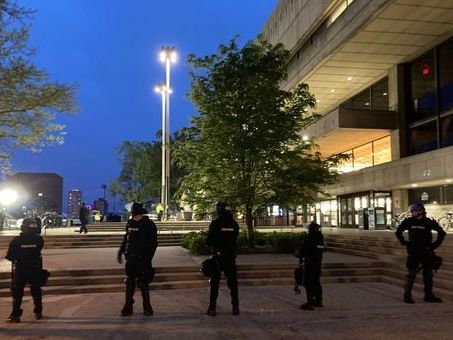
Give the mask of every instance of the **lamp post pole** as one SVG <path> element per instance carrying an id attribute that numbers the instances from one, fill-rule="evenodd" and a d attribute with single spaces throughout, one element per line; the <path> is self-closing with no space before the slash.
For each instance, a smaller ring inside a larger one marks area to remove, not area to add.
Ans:
<path id="1" fill-rule="evenodd" d="M 170 112 L 170 95 L 171 91 L 170 78 L 170 69 L 171 63 L 176 63 L 176 49 L 173 47 L 161 47 L 160 58 L 161 62 L 165 63 L 166 77 L 163 104 L 163 115 L 162 122 L 163 129 L 162 136 L 163 144 L 162 159 L 163 161 L 162 170 L 164 174 L 162 189 L 163 219 L 168 221 L 169 215 L 170 185 Z"/>
<path id="2" fill-rule="evenodd" d="M 162 153 L 161 157 L 162 161 L 161 168 L 161 202 L 162 206 L 165 206 L 167 190 L 166 183 L 166 92 L 167 92 L 165 84 L 160 84 L 155 87 L 155 91 L 161 95 L 162 107 Z"/>

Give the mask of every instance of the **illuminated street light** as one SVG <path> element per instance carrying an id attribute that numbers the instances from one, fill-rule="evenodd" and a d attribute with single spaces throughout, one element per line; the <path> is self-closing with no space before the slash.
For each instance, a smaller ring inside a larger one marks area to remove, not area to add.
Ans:
<path id="1" fill-rule="evenodd" d="M 163 144 L 162 161 L 162 167 L 164 175 L 162 182 L 161 202 L 163 206 L 163 216 L 164 220 L 168 220 L 168 211 L 170 192 L 170 95 L 171 91 L 170 80 L 170 67 L 171 63 L 175 63 L 177 59 L 176 49 L 173 47 L 162 47 L 159 55 L 161 63 L 165 63 L 166 77 L 165 87 L 161 89 L 160 93 L 162 94 L 163 98 L 162 102 L 164 109 L 162 110 L 163 114 L 163 125 L 162 138 Z"/>
<path id="2" fill-rule="evenodd" d="M 17 191 L 9 188 L 6 188 L 0 191 L 0 204 L 2 204 L 4 206 L 8 206 L 12 204 L 17 201 L 18 195 Z"/>

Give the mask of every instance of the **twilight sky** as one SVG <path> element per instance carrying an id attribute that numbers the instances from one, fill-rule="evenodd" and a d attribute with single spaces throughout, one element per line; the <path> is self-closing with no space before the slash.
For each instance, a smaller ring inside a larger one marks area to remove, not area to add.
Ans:
<path id="1" fill-rule="evenodd" d="M 63 212 L 67 210 L 67 191 L 73 188 L 82 189 L 84 201 L 91 202 L 102 195 L 101 185 L 118 176 L 120 168 L 115 149 L 125 140 L 152 140 L 161 126 L 161 97 L 153 92 L 154 85 L 164 81 L 164 66 L 157 61 L 160 46 L 176 46 L 180 60 L 172 67 L 171 132 L 189 124 L 190 116 L 197 114 L 191 103 L 186 97 L 189 87 L 188 68 L 186 64 L 187 54 L 194 53 L 200 56 L 215 53 L 218 45 L 227 42 L 237 34 L 241 36 L 240 44 L 257 36 L 278 0 L 132 0 L 128 1 L 116 0 L 19 0 L 20 4 L 36 10 L 29 45 L 37 50 L 36 64 L 48 72 L 51 79 L 78 84 L 77 98 L 80 109 L 77 115 L 72 117 L 61 115 L 56 121 L 66 125 L 67 135 L 65 145 L 50 147 L 37 154 L 20 150 L 13 158 L 13 170 L 24 172 L 55 172 L 64 178 L 64 205 Z"/>

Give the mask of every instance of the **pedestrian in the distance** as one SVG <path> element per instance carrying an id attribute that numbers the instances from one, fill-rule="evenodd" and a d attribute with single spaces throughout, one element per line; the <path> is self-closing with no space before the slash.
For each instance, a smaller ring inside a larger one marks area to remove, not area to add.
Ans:
<path id="1" fill-rule="evenodd" d="M 89 211 L 84 202 L 83 202 L 81 207 L 79 211 L 79 217 L 81 224 L 80 231 L 78 232 L 83 233 L 81 232 L 87 233 L 87 227 L 88 221 Z"/>

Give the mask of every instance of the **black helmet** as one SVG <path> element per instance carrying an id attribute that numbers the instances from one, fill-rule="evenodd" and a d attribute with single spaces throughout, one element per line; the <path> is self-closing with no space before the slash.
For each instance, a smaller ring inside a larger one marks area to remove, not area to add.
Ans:
<path id="1" fill-rule="evenodd" d="M 38 227 L 35 221 L 36 220 L 34 220 L 30 218 L 27 218 L 23 220 L 21 226 L 21 231 L 24 232 L 30 232 L 34 231 L 38 229 Z"/>
<path id="2" fill-rule="evenodd" d="M 419 212 L 425 213 L 426 211 L 424 205 L 420 203 L 414 203 L 412 204 L 411 204 L 409 208 L 410 212 L 417 211 L 421 211 Z"/>
<path id="3" fill-rule="evenodd" d="M 225 202 L 218 202 L 216 205 L 216 210 L 219 215 L 224 215 L 230 212 L 231 212 L 231 208 L 229 204 Z"/>
<path id="4" fill-rule="evenodd" d="M 220 272 L 219 263 L 217 258 L 212 257 L 207 259 L 202 262 L 200 268 L 200 272 L 206 277 L 211 277 Z"/>
<path id="5" fill-rule="evenodd" d="M 146 209 L 143 208 L 143 204 L 139 202 L 133 202 L 132 206 L 131 207 L 131 212 L 132 216 L 140 215 L 145 214 L 147 213 Z"/>

